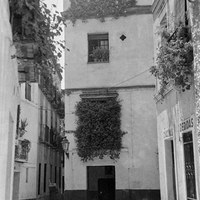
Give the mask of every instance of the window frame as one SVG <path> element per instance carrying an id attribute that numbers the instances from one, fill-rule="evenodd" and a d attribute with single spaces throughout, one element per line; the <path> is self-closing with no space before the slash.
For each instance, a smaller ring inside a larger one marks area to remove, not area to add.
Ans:
<path id="1" fill-rule="evenodd" d="M 31 100 L 31 84 L 27 82 L 25 82 L 25 99 L 29 100 L 30 102 Z"/>
<path id="2" fill-rule="evenodd" d="M 88 33 L 87 35 L 88 51 L 88 56 L 87 54 L 88 58 L 87 58 L 88 60 L 88 64 L 101 63 L 109 63 L 110 59 L 109 42 L 109 33 L 107 32 L 103 32 L 105 33 Z M 100 60 L 96 61 L 91 58 L 92 51 L 91 48 L 96 48 L 99 47 L 105 47 L 101 49 L 108 49 L 108 58 L 104 60 Z M 91 42 L 92 41 L 94 41 L 99 44 L 95 45 L 97 46 L 93 45 L 92 47 Z M 107 41 L 107 44 L 101 44 L 101 42 L 104 42 Z"/>

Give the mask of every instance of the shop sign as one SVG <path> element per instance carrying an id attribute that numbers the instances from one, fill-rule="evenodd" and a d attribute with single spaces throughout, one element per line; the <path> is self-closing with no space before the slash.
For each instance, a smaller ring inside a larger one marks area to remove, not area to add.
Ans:
<path id="1" fill-rule="evenodd" d="M 184 132 L 188 130 L 189 129 L 193 128 L 194 126 L 194 116 L 190 116 L 192 117 L 188 118 L 180 123 L 180 132 Z"/>

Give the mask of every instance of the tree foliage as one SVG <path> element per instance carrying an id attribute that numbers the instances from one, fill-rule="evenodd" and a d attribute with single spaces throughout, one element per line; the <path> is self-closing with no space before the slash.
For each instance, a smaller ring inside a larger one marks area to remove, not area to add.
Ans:
<path id="1" fill-rule="evenodd" d="M 72 21 L 73 25 L 75 23 L 77 19 L 82 19 L 80 20 L 86 21 L 88 18 L 93 17 L 98 19 L 103 22 L 105 17 L 108 16 L 112 16 L 115 18 L 117 18 L 121 16 L 126 16 L 127 10 L 129 8 L 135 5 L 136 1 L 137 0 L 70 0 L 71 4 L 69 8 L 64 12 L 63 13 L 64 18 Z"/>
<path id="2" fill-rule="evenodd" d="M 11 0 L 10 3 L 11 17 L 11 21 L 13 28 L 13 36 L 14 42 L 33 42 L 36 48 L 35 51 L 34 59 L 40 68 L 44 68 L 45 66 L 52 67 L 56 66 L 58 70 L 62 71 L 60 67 L 57 63 L 57 61 L 61 56 L 62 49 L 65 48 L 63 41 L 57 40 L 56 41 L 56 37 L 61 35 L 62 29 L 62 18 L 58 10 L 53 13 L 51 11 L 43 1 L 35 0 Z M 57 7 L 54 4 L 53 7 Z"/>
<path id="3" fill-rule="evenodd" d="M 120 151 L 122 147 L 122 138 L 125 132 L 121 131 L 121 119 L 120 121 L 121 113 L 121 106 L 119 101 L 115 98 L 111 98 L 104 100 L 99 100 L 83 99 L 77 104 L 76 109 L 76 115 L 78 116 L 77 127 L 75 134 L 76 141 L 78 150 L 78 154 L 83 161 L 92 160 L 96 157 L 103 159 L 104 156 L 108 155 L 112 159 L 119 159 Z"/>

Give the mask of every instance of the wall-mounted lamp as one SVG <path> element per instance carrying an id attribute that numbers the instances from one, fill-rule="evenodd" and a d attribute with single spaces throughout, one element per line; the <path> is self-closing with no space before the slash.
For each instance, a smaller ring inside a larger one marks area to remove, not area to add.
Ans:
<path id="1" fill-rule="evenodd" d="M 68 159 L 69 157 L 69 145 L 70 143 L 66 137 L 64 137 L 61 143 L 62 143 L 62 147 L 67 157 Z"/>

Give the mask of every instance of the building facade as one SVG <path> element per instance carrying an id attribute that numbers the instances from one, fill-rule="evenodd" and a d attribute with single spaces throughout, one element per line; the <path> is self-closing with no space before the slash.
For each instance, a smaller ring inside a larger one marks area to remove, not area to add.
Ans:
<path id="1" fill-rule="evenodd" d="M 26 83 L 20 82 L 21 95 L 19 119 L 19 130 L 16 137 L 15 156 L 15 172 L 14 177 L 15 177 L 13 185 L 14 186 L 13 199 L 50 199 L 56 196 L 61 196 L 63 186 L 63 153 L 61 145 L 61 141 L 62 139 L 60 125 L 61 116 L 59 112 L 60 107 L 56 107 L 55 103 L 47 98 L 47 92 L 44 93 L 44 88 L 49 89 L 46 84 L 41 83 L 25 82 Z M 23 131 L 21 130 L 25 121 L 27 124 Z M 28 146 L 23 146 L 24 141 L 28 142 Z M 54 91 L 58 94 L 58 91 Z"/>
<path id="2" fill-rule="evenodd" d="M 65 92 L 65 124 L 66 136 L 70 142 L 69 147 L 69 156 L 65 156 L 65 199 L 73 200 L 78 199 L 112 199 L 117 199 L 121 200 L 126 199 L 160 199 L 159 186 L 158 158 L 157 143 L 155 105 L 153 99 L 154 87 L 154 80 L 148 72 L 149 68 L 153 63 L 153 32 L 152 28 L 153 20 L 151 12 L 151 7 L 147 1 L 137 1 L 138 5 L 130 11 L 126 17 L 120 17 L 116 20 L 111 17 L 106 17 L 103 23 L 96 19 L 88 19 L 86 23 L 79 20 L 73 25 L 69 22 L 66 30 L 66 44 L 70 51 L 66 52 L 66 64 L 65 75 L 66 79 L 65 83 L 66 87 Z M 118 96 L 121 106 L 121 129 L 126 132 L 122 139 L 122 147 L 119 159 L 114 160 L 106 156 L 102 159 L 96 158 L 83 162 L 77 153 L 77 144 L 75 136 L 77 125 L 76 104 L 85 99 L 99 99 L 104 102 L 108 98 L 112 98 L 114 95 Z M 104 49 L 104 58 L 94 57 L 93 49 Z M 65 1 L 65 9 L 69 6 L 69 2 Z"/>
<path id="3" fill-rule="evenodd" d="M 17 116 L 17 106 L 19 102 L 19 89 L 17 68 L 17 64 L 16 59 L 12 59 L 12 57 L 15 53 L 15 49 L 13 45 L 12 38 L 12 31 L 10 26 L 9 17 L 10 16 L 9 11 L 9 2 L 6 0 L 0 1 L 1 16 L 1 20 L 0 24 L 1 28 L 0 35 L 0 45 L 1 43 L 0 52 L 0 147 L 0 170 L 1 174 L 0 193 L 0 199 L 5 200 L 11 200 L 12 198 L 13 179 L 14 167 L 14 149 L 16 128 Z"/>
<path id="4" fill-rule="evenodd" d="M 160 179 L 161 199 L 165 200 L 172 199 L 188 200 L 189 199 L 199 199 L 199 169 L 198 136 L 196 126 L 197 122 L 196 109 L 196 102 L 194 80 L 192 75 L 190 89 L 185 90 L 173 82 L 169 82 L 163 96 L 159 95 L 160 87 L 159 79 L 157 81 L 157 85 L 156 89 L 157 95 L 155 96 L 157 112 L 157 122 L 158 144 L 159 159 Z M 172 34 L 176 34 L 177 30 L 176 25 L 180 23 L 192 29 L 193 24 L 191 20 L 191 5 L 190 1 L 180 1 L 176 0 L 164 1 L 159 1 L 155 0 L 152 7 L 154 19 L 154 47 L 155 57 L 156 59 L 159 47 L 162 46 L 162 37 L 158 34 L 158 30 L 164 27 L 166 30 L 172 30 Z M 168 43 L 173 36 L 171 35 Z"/>
<path id="5" fill-rule="evenodd" d="M 64 105 L 62 101 L 61 86 L 62 77 L 56 60 L 52 58 L 48 65 L 43 59 L 39 66 L 38 59 L 40 50 L 36 41 L 32 37 L 32 33 L 23 23 L 27 13 L 31 16 L 34 15 L 31 9 L 25 3 L 21 5 L 25 12 L 15 12 L 18 8 L 15 3 L 11 4 L 10 2 L 11 12 L 10 20 L 14 37 L 13 42 L 16 49 L 17 64 L 19 83 L 20 100 L 17 107 L 15 142 L 15 158 L 13 157 L 15 161 L 14 167 L 13 194 L 13 200 L 24 199 L 52 199 L 61 198 L 64 183 L 63 179 L 63 152 L 61 143 L 62 139 L 61 130 L 61 119 L 63 119 Z M 34 6 L 38 6 L 32 2 Z M 29 20 L 33 20 L 30 16 Z"/>

